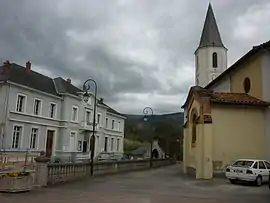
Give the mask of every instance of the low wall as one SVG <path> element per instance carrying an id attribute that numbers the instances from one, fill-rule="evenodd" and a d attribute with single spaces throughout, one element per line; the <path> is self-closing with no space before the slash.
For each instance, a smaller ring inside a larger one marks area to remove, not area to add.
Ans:
<path id="1" fill-rule="evenodd" d="M 47 164 L 47 185 L 51 185 L 63 182 L 66 182 L 81 179 L 90 176 L 90 163 L 69 163 L 67 164 Z M 104 162 L 94 163 L 94 173 L 93 171 L 94 176 L 119 173 L 139 170 L 150 169 L 150 160 L 139 160 L 135 161 L 128 161 L 108 162 Z M 170 159 L 157 159 L 152 161 L 152 168 L 155 168 L 175 164 L 175 161 Z M 38 173 L 37 176 L 41 176 Z"/>

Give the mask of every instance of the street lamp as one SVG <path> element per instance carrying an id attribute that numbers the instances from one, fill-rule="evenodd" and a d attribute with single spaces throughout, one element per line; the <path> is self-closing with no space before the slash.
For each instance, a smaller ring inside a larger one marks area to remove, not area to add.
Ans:
<path id="1" fill-rule="evenodd" d="M 144 117 L 144 121 L 147 122 L 148 120 L 148 116 L 152 116 L 151 117 L 153 116 L 153 112 L 152 108 L 148 107 L 145 107 L 143 110 Z M 152 155 L 153 148 L 152 150 L 153 146 L 153 141 L 151 138 L 150 151 L 150 168 L 152 168 L 153 154 Z"/>
<path id="2" fill-rule="evenodd" d="M 91 177 L 93 174 L 94 159 L 95 145 L 95 136 L 96 118 L 96 109 L 97 85 L 96 81 L 90 78 L 85 81 L 83 85 L 83 92 L 84 90 L 83 98 L 84 102 L 88 102 L 90 96 L 89 92 L 91 89 L 91 83 L 94 84 L 94 104 L 93 121 L 93 133 L 90 139 L 90 143 L 91 159 L 90 171 Z"/>

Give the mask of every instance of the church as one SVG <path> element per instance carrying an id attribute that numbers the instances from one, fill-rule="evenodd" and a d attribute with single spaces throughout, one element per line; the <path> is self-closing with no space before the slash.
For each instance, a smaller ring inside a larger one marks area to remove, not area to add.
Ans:
<path id="1" fill-rule="evenodd" d="M 195 52 L 195 86 L 191 87 L 185 102 L 182 107 L 184 111 L 185 118 L 184 125 L 183 152 L 183 161 L 184 173 L 191 174 L 201 179 L 210 179 L 224 172 L 224 168 L 237 159 L 244 158 L 270 160 L 270 111 L 269 107 L 270 103 L 270 41 L 264 43 L 253 47 L 243 56 L 231 66 L 227 67 L 227 49 L 222 40 L 211 4 L 209 4 L 199 45 Z"/>

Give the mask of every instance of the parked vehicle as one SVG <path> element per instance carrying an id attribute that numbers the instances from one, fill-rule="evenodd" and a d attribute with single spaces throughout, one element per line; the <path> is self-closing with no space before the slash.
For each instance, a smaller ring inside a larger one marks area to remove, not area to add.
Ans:
<path id="1" fill-rule="evenodd" d="M 253 182 L 258 186 L 260 186 L 264 183 L 269 181 L 270 164 L 268 161 L 262 160 L 242 159 L 240 159 L 236 161 L 231 165 L 227 167 L 226 166 L 225 173 L 227 178 L 231 183 L 235 183 L 237 180 Z"/>
<path id="2" fill-rule="evenodd" d="M 268 186 L 270 190 L 270 171 L 269 173 Z"/>

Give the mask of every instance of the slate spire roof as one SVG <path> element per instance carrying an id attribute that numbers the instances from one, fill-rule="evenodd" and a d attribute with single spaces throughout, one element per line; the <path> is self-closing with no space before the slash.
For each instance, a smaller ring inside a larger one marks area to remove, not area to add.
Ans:
<path id="1" fill-rule="evenodd" d="M 219 47 L 223 47 L 225 48 L 221 39 L 221 38 L 216 21 L 213 10 L 210 2 L 209 4 L 203 29 L 200 41 L 199 48 L 211 46 Z"/>

